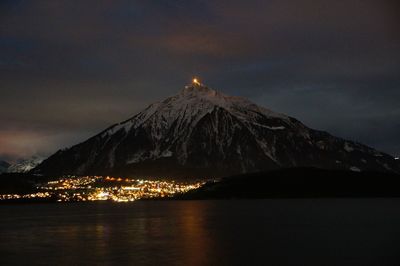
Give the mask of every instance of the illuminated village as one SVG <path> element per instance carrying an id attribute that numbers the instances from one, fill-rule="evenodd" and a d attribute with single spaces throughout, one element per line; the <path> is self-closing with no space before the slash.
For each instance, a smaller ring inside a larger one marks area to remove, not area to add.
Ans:
<path id="1" fill-rule="evenodd" d="M 37 192 L 28 194 L 0 194 L 0 200 L 12 200 L 47 199 L 60 202 L 95 201 L 129 202 L 141 199 L 162 198 L 171 197 L 177 194 L 184 193 L 190 190 L 198 188 L 203 184 L 202 182 L 182 183 L 171 181 L 162 181 L 124 178 L 118 177 L 86 176 L 82 177 L 72 176 L 68 176 L 60 179 L 37 185 Z"/>

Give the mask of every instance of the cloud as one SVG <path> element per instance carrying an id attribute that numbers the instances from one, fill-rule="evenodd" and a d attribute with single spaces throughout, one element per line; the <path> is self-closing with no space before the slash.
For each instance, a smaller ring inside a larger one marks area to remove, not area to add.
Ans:
<path id="1" fill-rule="evenodd" d="M 58 149 L 80 141 L 114 123 L 125 119 L 150 103 L 175 93 L 194 75 L 199 75 L 204 82 L 227 93 L 245 96 L 264 106 L 298 117 L 312 127 L 325 129 L 341 136 L 361 141 L 390 153 L 400 153 L 400 142 L 395 136 L 400 135 L 398 110 L 400 79 L 397 74 L 400 67 L 400 41 L 397 12 L 399 8 L 397 1 L 354 0 L 350 1 L 272 0 L 232 1 L 185 1 L 181 0 L 135 1 L 73 1 L 69 0 L 41 1 L 22 1 L 1 1 L 0 6 L 0 128 L 1 137 L 0 154 L 11 154 L 16 157 L 38 152 L 48 154 Z"/>

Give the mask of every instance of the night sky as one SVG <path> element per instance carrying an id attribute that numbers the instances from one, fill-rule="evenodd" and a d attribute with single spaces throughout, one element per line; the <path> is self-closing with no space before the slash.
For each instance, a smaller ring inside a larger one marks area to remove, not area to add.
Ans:
<path id="1" fill-rule="evenodd" d="M 394 155 L 400 154 L 400 54 L 399 1 L 366 0 L 354 1 L 303 1 L 299 0 L 255 1 L 176 1 L 170 0 L 160 1 L 87 1 L 57 0 L 37 1 L 0 0 L 0 159 L 11 160 L 36 154 L 49 155 L 57 150 L 80 142 L 111 125 L 130 117 L 151 103 L 176 93 L 195 75 L 201 77 L 203 83 L 228 94 L 244 96 L 261 105 L 297 118 L 310 127 L 327 131 L 338 136 L 361 142 Z"/>

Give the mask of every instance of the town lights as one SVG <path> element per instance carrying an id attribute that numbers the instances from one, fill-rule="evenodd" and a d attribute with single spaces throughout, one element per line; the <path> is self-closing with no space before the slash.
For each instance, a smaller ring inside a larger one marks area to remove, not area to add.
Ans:
<path id="1" fill-rule="evenodd" d="M 48 198 L 50 200 L 55 200 L 59 202 L 84 201 L 100 201 L 109 200 L 119 202 L 133 201 L 144 198 L 172 197 L 178 193 L 183 193 L 198 188 L 204 184 L 202 182 L 190 183 L 180 183 L 172 181 L 170 182 L 158 180 L 148 180 L 117 177 L 85 176 L 77 177 L 63 178 L 45 183 L 37 185 L 38 192 L 27 194 L 0 194 L 0 201 L 7 200 Z M 119 181 L 117 184 L 112 181 Z M 111 186 L 108 182 L 113 182 Z M 126 186 L 127 182 L 130 186 Z"/>

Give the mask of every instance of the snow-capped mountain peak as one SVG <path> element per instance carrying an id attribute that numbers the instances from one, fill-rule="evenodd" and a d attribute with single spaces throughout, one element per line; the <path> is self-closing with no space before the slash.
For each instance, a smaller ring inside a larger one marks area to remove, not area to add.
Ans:
<path id="1" fill-rule="evenodd" d="M 162 101 L 151 104 L 143 111 L 131 118 L 108 129 L 108 130 L 102 134 L 109 135 L 123 128 L 128 131 L 132 128 L 137 128 L 150 119 L 153 119 L 153 125 L 160 127 L 168 127 L 172 125 L 174 121 L 179 120 L 187 125 L 193 126 L 205 115 L 212 112 L 216 108 L 221 108 L 227 111 L 241 120 L 245 121 L 254 120 L 255 124 L 259 115 L 283 119 L 289 124 L 290 120 L 288 116 L 260 107 L 243 97 L 230 96 L 201 84 L 191 84 L 185 86 L 179 93 Z M 154 122 L 159 119 L 158 123 Z"/>
<path id="2" fill-rule="evenodd" d="M 27 172 L 31 170 L 41 163 L 45 158 L 46 157 L 38 156 L 32 156 L 32 157 L 25 159 L 20 159 L 16 162 L 8 167 L 7 172 L 16 173 L 23 173 Z"/>
<path id="3" fill-rule="evenodd" d="M 230 96 L 199 83 L 195 83 L 186 86 L 175 95 L 150 105 L 130 119 L 114 125 L 88 140 L 69 149 L 58 152 L 36 168 L 36 172 L 59 174 L 132 174 L 181 176 L 185 175 L 198 176 L 203 175 L 218 176 L 283 167 L 304 166 L 313 166 L 323 168 L 392 171 L 400 171 L 400 167 L 392 157 L 360 144 L 334 137 L 325 132 L 310 129 L 295 119 L 259 106 L 242 97 Z"/>

